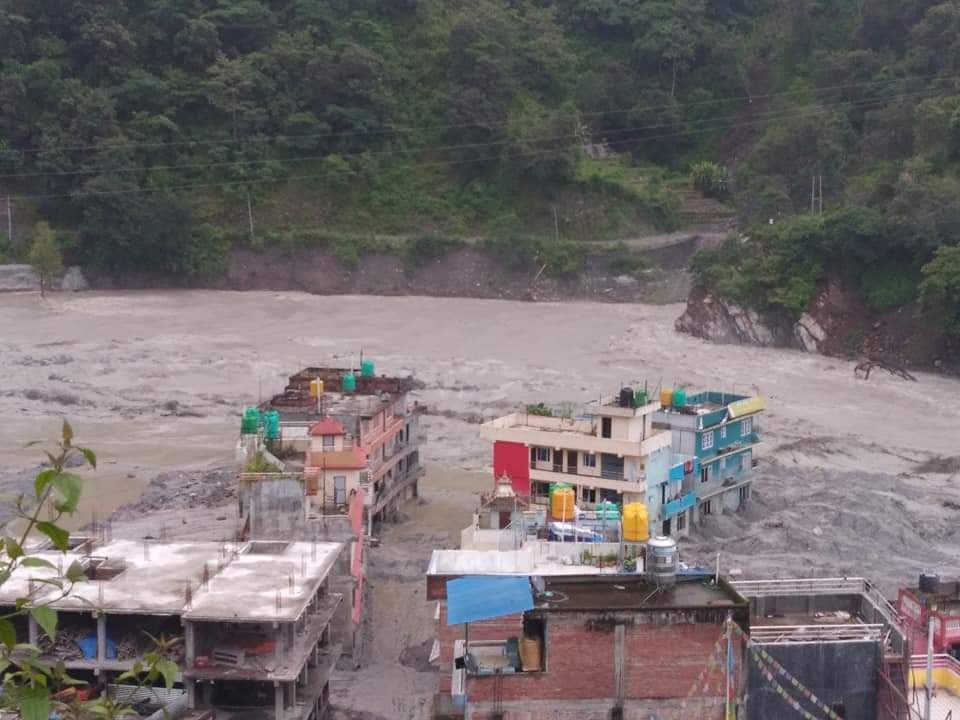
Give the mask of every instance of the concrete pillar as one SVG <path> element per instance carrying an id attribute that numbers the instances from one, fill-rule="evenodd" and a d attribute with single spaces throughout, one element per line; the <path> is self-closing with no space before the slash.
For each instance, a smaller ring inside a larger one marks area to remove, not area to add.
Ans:
<path id="1" fill-rule="evenodd" d="M 283 625 L 280 625 L 275 633 L 276 650 L 279 664 L 281 666 L 285 665 L 286 651 L 285 643 L 286 639 Z"/>
<path id="2" fill-rule="evenodd" d="M 106 622 L 106 614 L 102 612 L 97 616 L 97 660 L 100 665 L 106 660 L 107 635 Z"/>
<path id="3" fill-rule="evenodd" d="M 185 664 L 187 668 L 191 668 L 195 666 L 196 650 L 196 646 L 195 625 L 190 621 L 184 621 L 184 637 L 185 659 Z"/>
<path id="4" fill-rule="evenodd" d="M 278 682 L 274 682 L 275 700 L 275 720 L 283 720 L 284 710 L 284 704 L 283 685 Z"/>
<path id="5" fill-rule="evenodd" d="M 191 679 L 185 679 L 184 682 L 187 695 L 188 708 L 192 710 L 196 709 L 196 682 Z"/>

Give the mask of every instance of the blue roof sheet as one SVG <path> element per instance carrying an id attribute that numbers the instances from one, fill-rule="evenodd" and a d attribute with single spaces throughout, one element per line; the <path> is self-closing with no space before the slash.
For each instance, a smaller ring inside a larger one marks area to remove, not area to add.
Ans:
<path id="1" fill-rule="evenodd" d="M 534 605 L 532 588 L 528 577 L 504 577 L 475 576 L 455 579 L 447 581 L 447 625 L 454 625 L 505 616 L 533 609 Z"/>

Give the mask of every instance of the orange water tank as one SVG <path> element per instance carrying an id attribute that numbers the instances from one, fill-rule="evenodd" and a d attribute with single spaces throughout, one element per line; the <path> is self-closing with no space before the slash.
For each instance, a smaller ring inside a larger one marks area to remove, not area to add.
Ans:
<path id="1" fill-rule="evenodd" d="M 556 520 L 566 521 L 574 519 L 574 510 L 576 497 L 575 492 L 572 488 L 557 488 L 552 492 L 550 500 L 551 513 L 551 517 Z"/>

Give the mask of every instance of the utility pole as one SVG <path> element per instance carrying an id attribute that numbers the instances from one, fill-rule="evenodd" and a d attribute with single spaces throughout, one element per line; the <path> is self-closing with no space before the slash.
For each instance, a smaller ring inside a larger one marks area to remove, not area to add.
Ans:
<path id="1" fill-rule="evenodd" d="M 11 199 L 10 195 L 7 195 L 6 200 L 7 221 L 8 235 L 8 243 L 12 246 L 14 241 L 13 230 L 13 219 Z"/>
<path id="2" fill-rule="evenodd" d="M 819 190 L 819 214 L 823 215 L 823 205 L 822 182 L 822 174 L 818 176 Z"/>
<path id="3" fill-rule="evenodd" d="M 553 210 L 555 229 L 555 241 L 559 244 L 559 233 L 558 212 L 556 206 L 554 206 Z"/>
<path id="4" fill-rule="evenodd" d="M 811 206 L 810 211 L 813 215 L 816 211 L 816 176 L 811 174 Z"/>
<path id="5" fill-rule="evenodd" d="M 247 196 L 248 219 L 249 227 L 249 234 L 251 245 L 254 241 L 254 221 L 253 217 L 251 197 L 248 191 Z"/>

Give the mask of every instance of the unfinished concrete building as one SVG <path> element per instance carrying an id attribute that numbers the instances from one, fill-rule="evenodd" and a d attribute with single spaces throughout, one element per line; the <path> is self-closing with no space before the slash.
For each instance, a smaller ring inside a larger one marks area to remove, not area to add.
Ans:
<path id="1" fill-rule="evenodd" d="M 252 720 L 310 720 L 328 717 L 329 676 L 351 631 L 343 596 L 332 590 L 334 576 L 349 574 L 349 559 L 340 543 L 249 543 L 98 541 L 92 538 L 76 538 L 67 554 L 50 551 L 34 553 L 57 568 L 19 568 L 0 589 L 0 609 L 13 607 L 19 598 L 29 598 L 29 604 L 49 604 L 59 611 L 60 624 L 55 644 L 45 639 L 32 616 L 17 618 L 17 641 L 38 644 L 46 661 L 63 661 L 70 673 L 96 684 L 108 684 L 113 677 L 132 668 L 136 658 L 153 647 L 150 635 L 184 639 L 170 655 L 180 668 L 176 683 L 187 692 L 188 717 L 203 717 L 212 709 L 218 718 L 243 717 Z M 89 581 L 79 583 L 62 599 L 58 589 L 39 581 L 57 577 L 75 560 L 84 567 Z"/>

